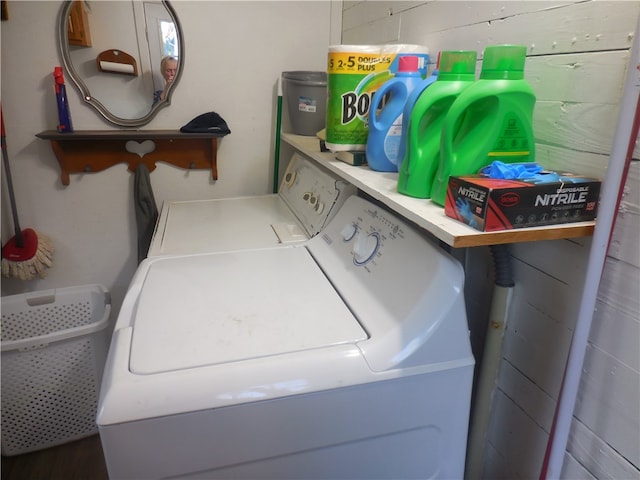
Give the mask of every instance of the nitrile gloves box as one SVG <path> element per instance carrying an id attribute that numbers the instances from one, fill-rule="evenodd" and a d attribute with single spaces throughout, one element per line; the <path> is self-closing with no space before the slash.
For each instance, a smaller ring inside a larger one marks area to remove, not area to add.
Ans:
<path id="1" fill-rule="evenodd" d="M 445 209 L 445 215 L 465 223 L 480 231 L 495 231 L 593 220 L 596 216 L 601 182 L 596 179 L 570 174 L 558 174 L 551 172 L 554 181 L 540 181 L 545 175 L 537 175 L 535 179 L 521 180 L 510 180 L 490 178 L 482 175 L 451 177 L 449 181 Z"/>

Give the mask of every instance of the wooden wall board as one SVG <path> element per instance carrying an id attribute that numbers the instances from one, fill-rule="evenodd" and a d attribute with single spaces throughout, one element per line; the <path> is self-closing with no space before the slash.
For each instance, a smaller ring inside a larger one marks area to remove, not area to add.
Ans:
<path id="1" fill-rule="evenodd" d="M 566 452 L 564 462 L 561 474 L 561 478 L 570 479 L 593 480 L 597 480 L 594 476 L 570 454 Z"/>
<path id="2" fill-rule="evenodd" d="M 538 386 L 520 372 L 509 361 L 504 361 L 499 372 L 498 383 L 498 388 L 517 405 L 525 411 L 532 419 L 537 424 L 546 432 L 550 432 L 555 408 L 555 400 Z"/>
<path id="3" fill-rule="evenodd" d="M 555 6 L 547 2 L 531 2 L 539 9 L 530 12 L 492 13 L 491 6 L 495 2 L 433 2 L 411 10 L 402 16 L 401 43 L 415 43 L 428 46 L 434 54 L 441 50 L 477 50 L 481 59 L 484 48 L 489 45 L 510 43 L 527 45 L 529 55 L 551 55 L 574 52 L 589 52 L 630 48 L 636 20 L 640 11 L 640 5 L 636 2 L 608 2 L 588 1 Z M 529 2 L 503 2 L 495 7 L 508 5 L 517 8 L 516 4 Z M 446 22 L 453 17 L 457 20 L 454 25 Z M 470 16 L 465 22 L 466 12 Z"/>
<path id="4" fill-rule="evenodd" d="M 536 146 L 536 161 L 545 168 L 552 170 L 574 172 L 604 180 L 609 159 L 609 154 L 598 154 L 555 146 L 537 143 Z"/>
<path id="5" fill-rule="evenodd" d="M 640 153 L 637 148 L 640 148 L 640 141 L 638 141 L 636 145 L 636 149 L 634 152 L 634 160 L 632 160 L 628 171 L 627 181 L 623 190 L 623 194 L 622 201 L 624 205 L 636 207 L 640 208 Z"/>
<path id="6" fill-rule="evenodd" d="M 632 205 L 628 205 L 622 204 L 616 219 L 615 229 L 610 242 L 608 253 L 611 257 L 620 259 L 636 267 L 640 267 L 640 250 L 638 240 L 640 237 L 640 227 L 639 223 L 640 213 L 640 207 Z"/>
<path id="7" fill-rule="evenodd" d="M 618 106 L 621 95 L 629 56 L 627 50 L 615 51 L 570 53 L 528 57 L 525 64 L 525 77 L 531 85 L 538 101 L 558 101 L 568 105 L 575 103 L 602 104 Z"/>
<path id="8" fill-rule="evenodd" d="M 503 345 L 503 356 L 523 374 L 553 398 L 557 398 L 562 380 L 566 357 L 577 315 L 578 299 L 581 289 L 577 289 L 570 283 L 564 283 L 524 263 L 514 260 L 514 274 L 516 285 L 513 294 Z"/>
<path id="9" fill-rule="evenodd" d="M 571 104 L 558 102 L 538 101 L 535 107 L 533 118 L 534 135 L 536 140 L 536 145 L 541 144 L 555 146 L 561 146 L 576 151 L 581 154 L 585 152 L 608 155 L 611 150 L 614 132 L 609 128 L 602 128 L 603 125 L 616 125 L 619 110 L 618 106 L 589 103 L 575 103 Z"/>
<path id="10" fill-rule="evenodd" d="M 616 358 L 622 363 L 640 372 L 640 350 L 637 345 L 640 337 L 640 323 L 637 312 L 633 314 L 622 312 L 606 302 L 597 300 L 589 340 L 591 344 L 607 352 Z M 637 279 L 635 284 L 637 288 Z"/>
<path id="11" fill-rule="evenodd" d="M 573 457 L 595 478 L 628 479 L 639 479 L 639 470 L 632 465 L 609 445 L 600 438 L 590 429 L 574 417 L 571 427 L 568 443 L 568 449 Z"/>
<path id="12" fill-rule="evenodd" d="M 401 20 L 401 16 L 389 16 L 374 22 L 362 23 L 350 30 L 343 31 L 342 44 L 348 45 L 355 44 L 359 45 L 395 43 L 399 42 L 400 36 Z M 371 40 L 365 41 L 362 39 L 369 39 Z"/>
<path id="13" fill-rule="evenodd" d="M 589 345 L 586 352 L 580 387 L 573 415 L 588 428 L 597 433 L 600 438 L 634 465 L 640 465 L 640 420 L 638 416 L 638 410 L 640 403 L 640 377 L 637 371 L 621 363 L 612 356 L 595 346 Z"/>
<path id="14" fill-rule="evenodd" d="M 640 207 L 622 202 L 616 221 L 615 230 L 612 236 L 609 247 L 608 254 L 613 257 L 624 261 L 636 267 L 640 267 L 640 249 L 638 246 L 638 242 L 633 240 L 640 238 Z"/>
<path id="15" fill-rule="evenodd" d="M 487 442 L 485 446 L 484 459 L 484 472 L 483 476 L 486 478 L 504 479 L 511 478 L 516 478 L 512 475 L 509 475 L 506 471 L 506 463 L 503 456 L 490 442 Z M 489 478 L 489 472 L 491 475 Z"/>
<path id="16" fill-rule="evenodd" d="M 423 30 L 438 31 L 463 27 L 473 24 L 486 22 L 538 11 L 545 10 L 572 3 L 567 1 L 560 1 L 556 2 L 542 1 L 497 2 L 493 1 L 474 2 L 420 1 L 411 2 L 390 0 L 385 1 L 344 2 L 343 30 L 354 37 L 343 39 L 343 43 L 347 44 L 358 37 L 352 32 L 363 24 L 379 22 L 390 16 L 400 16 L 405 24 L 402 30 L 403 35 L 411 35 L 416 24 L 422 27 L 418 32 Z M 409 41 L 402 39 L 402 43 L 416 43 L 421 44 L 421 42 Z"/>
<path id="17" fill-rule="evenodd" d="M 532 57 L 527 60 L 526 75 L 534 90 L 537 99 L 534 111 L 533 123 L 537 152 L 536 159 L 546 167 L 571 164 L 565 157 L 558 162 L 551 160 L 552 165 L 545 164 L 543 155 L 548 147 L 556 147 L 575 151 L 579 159 L 595 158 L 596 162 L 592 172 L 584 172 L 603 179 L 612 144 L 619 113 L 619 102 L 628 56 L 627 52 L 600 52 L 602 53 L 558 55 L 541 57 Z M 605 158 L 586 157 L 584 153 L 594 153 L 606 156 Z M 582 169 L 572 171 L 583 173 Z"/>
<path id="18" fill-rule="evenodd" d="M 606 260 L 603 275 L 597 297 L 597 300 L 610 306 L 621 312 L 640 319 L 640 296 L 637 294 L 640 292 L 639 269 L 636 267 L 623 261 L 608 257 Z"/>
<path id="19" fill-rule="evenodd" d="M 633 161 L 630 167 L 601 280 L 583 368 L 570 439 L 567 448 L 573 457 L 597 478 L 640 478 L 640 374 L 640 250 L 638 246 L 640 227 L 638 182 L 639 162 Z"/>
<path id="20" fill-rule="evenodd" d="M 640 237 L 640 160 L 631 161 L 626 184 L 624 188 L 616 220 L 615 227 L 611 240 L 608 253 L 611 257 L 619 259 L 636 267 L 640 267 L 640 248 L 638 240 Z M 640 148 L 640 141 L 639 144 L 636 148 Z"/>
<path id="21" fill-rule="evenodd" d="M 506 470 L 508 476 L 501 478 L 538 478 L 541 463 L 544 456 L 548 435 L 528 414 L 501 391 L 497 389 L 494 394 L 493 408 L 501 415 L 492 415 L 488 433 L 488 440 L 491 444 L 500 454 L 504 463 L 498 468 Z M 498 478 L 492 470 L 492 465 L 486 465 L 483 478 Z"/>
<path id="22" fill-rule="evenodd" d="M 458 2 L 454 1 L 416 2 L 369 1 L 365 2 L 346 2 L 343 14 L 343 44 L 357 43 L 374 44 L 384 42 L 383 36 L 376 36 L 375 23 L 383 24 L 393 17 L 401 17 L 400 43 L 413 43 L 427 46 L 433 53 L 433 62 L 439 50 L 475 49 L 481 55 L 485 45 L 505 43 L 526 44 L 529 48 L 529 55 L 554 55 L 562 53 L 589 52 L 626 49 L 630 48 L 640 7 L 638 2 L 621 1 L 553 2 L 546 1 L 522 2 Z"/>
<path id="23" fill-rule="evenodd" d="M 392 16 L 396 16 L 399 18 L 398 14 L 412 7 L 419 6 L 425 2 L 397 1 L 387 1 L 359 2 L 345 1 L 343 5 L 343 31 L 366 24 L 380 22 Z"/>
<path id="24" fill-rule="evenodd" d="M 525 243 L 511 246 L 511 252 L 514 258 L 536 270 L 541 271 L 552 278 L 569 285 L 576 281 L 583 281 L 586 270 L 584 259 L 588 253 L 591 245 L 591 239 L 587 238 L 584 243 L 578 243 L 571 240 L 547 241 Z M 523 271 L 519 272 L 523 275 L 527 273 Z M 558 261 L 559 257 L 563 261 Z"/>

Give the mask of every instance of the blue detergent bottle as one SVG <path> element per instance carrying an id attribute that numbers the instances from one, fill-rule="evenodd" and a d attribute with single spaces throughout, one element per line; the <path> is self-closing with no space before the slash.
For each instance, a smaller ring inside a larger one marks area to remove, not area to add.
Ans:
<path id="1" fill-rule="evenodd" d="M 369 122 L 366 149 L 367 162 L 370 168 L 377 171 L 390 172 L 397 172 L 397 161 L 402 129 L 403 111 L 410 94 L 423 80 L 418 68 L 419 60 L 417 56 L 407 55 L 399 58 L 399 66 L 396 75 L 391 79 L 384 83 L 374 95 L 369 113 Z M 382 105 L 388 93 L 389 99 Z"/>
<path id="2" fill-rule="evenodd" d="M 407 129 L 406 152 L 400 165 L 397 189 L 399 193 L 417 198 L 430 198 L 434 178 L 440 162 L 440 154 L 441 132 L 444 119 L 450 107 L 461 92 L 474 83 L 477 54 L 475 51 L 445 51 L 441 53 L 438 77 L 436 81 L 419 96 L 405 122 Z"/>

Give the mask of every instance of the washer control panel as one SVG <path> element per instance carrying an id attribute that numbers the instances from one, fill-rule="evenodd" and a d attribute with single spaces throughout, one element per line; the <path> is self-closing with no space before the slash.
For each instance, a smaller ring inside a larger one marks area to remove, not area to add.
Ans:
<path id="1" fill-rule="evenodd" d="M 440 277 L 446 272 L 454 277 L 461 274 L 460 264 L 433 240 L 400 217 L 384 208 L 358 196 L 349 197 L 340 210 L 319 235 L 305 244 L 315 259 L 335 285 L 341 284 L 345 291 L 364 290 L 377 302 L 388 295 L 392 302 L 405 297 L 418 296 L 431 281 L 434 276 Z"/>
<path id="2" fill-rule="evenodd" d="M 372 371 L 385 371 L 403 365 L 411 366 L 428 359 L 440 361 L 444 358 L 453 359 L 465 355 L 472 359 L 470 352 L 464 302 L 464 273 L 459 262 L 433 240 L 400 217 L 373 203 L 357 196 L 351 196 L 321 233 L 304 244 L 331 283 L 369 335 L 368 339 L 357 343 Z"/>
<path id="3" fill-rule="evenodd" d="M 385 246 L 393 243 L 402 242 L 405 236 L 404 228 L 393 215 L 369 203 L 366 208 L 360 211 L 358 215 L 346 223 L 340 231 L 340 240 L 348 245 L 355 266 L 363 266 L 373 263 L 384 254 Z M 399 245 L 390 248 L 400 248 Z"/>

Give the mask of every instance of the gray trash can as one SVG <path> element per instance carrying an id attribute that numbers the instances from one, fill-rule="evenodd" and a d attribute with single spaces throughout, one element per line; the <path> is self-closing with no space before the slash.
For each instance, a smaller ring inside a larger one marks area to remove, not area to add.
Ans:
<path id="1" fill-rule="evenodd" d="M 293 133 L 298 135 L 313 136 L 319 131 L 325 128 L 326 118 L 327 78 L 326 72 L 303 71 L 283 72 L 283 92 L 286 99 Z"/>

